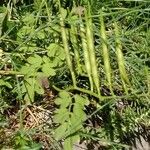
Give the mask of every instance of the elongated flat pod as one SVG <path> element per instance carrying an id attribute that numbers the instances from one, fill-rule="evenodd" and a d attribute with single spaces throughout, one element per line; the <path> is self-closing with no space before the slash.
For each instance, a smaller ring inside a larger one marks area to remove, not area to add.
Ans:
<path id="1" fill-rule="evenodd" d="M 115 36 L 116 44 L 116 53 L 118 65 L 121 78 L 124 89 L 127 94 L 128 92 L 127 88 L 126 84 L 126 82 L 129 86 L 130 84 L 127 73 L 126 72 L 124 58 L 122 50 L 122 47 L 120 38 L 119 33 L 119 29 L 117 24 L 116 22 L 114 23 L 115 27 L 115 34 L 116 38 Z"/>
<path id="2" fill-rule="evenodd" d="M 83 51 L 84 55 L 84 64 L 85 62 L 86 72 L 87 72 L 90 84 L 91 91 L 93 91 L 93 86 L 92 73 L 90 61 L 90 57 L 87 45 L 87 42 L 85 33 L 85 29 L 82 21 L 81 20 L 80 27 L 80 33 L 82 44 Z"/>
<path id="3" fill-rule="evenodd" d="M 105 26 L 104 22 L 103 13 L 104 12 L 100 11 L 100 33 L 102 41 L 103 58 L 104 62 L 104 66 L 106 77 L 111 93 L 113 94 L 112 85 L 112 75 L 110 63 L 109 52 L 107 45 L 107 40 Z"/>
<path id="4" fill-rule="evenodd" d="M 90 7 L 89 6 L 88 11 L 89 12 L 85 11 L 85 15 L 86 29 L 86 33 L 87 41 L 88 51 L 90 58 L 90 63 L 92 67 L 91 68 L 92 74 L 92 78 L 95 85 L 97 91 L 100 96 L 100 82 L 98 73 L 98 69 L 96 59 L 95 51 L 94 46 L 93 31 L 93 27 L 92 27 L 93 25 L 90 11 Z"/>
<path id="5" fill-rule="evenodd" d="M 71 25 L 70 36 L 71 41 L 74 51 L 74 55 L 75 59 L 74 57 L 75 61 L 76 67 L 75 67 L 77 71 L 78 74 L 82 73 L 81 65 L 80 62 L 79 47 L 78 41 L 77 38 L 77 27 L 73 24 Z"/>
<path id="6" fill-rule="evenodd" d="M 67 37 L 67 33 L 65 32 L 67 32 L 65 28 L 64 21 L 64 16 L 63 15 L 65 10 L 60 6 L 60 20 L 61 30 L 62 40 L 65 52 L 66 57 L 66 61 L 71 74 L 72 79 L 74 87 L 75 85 L 76 87 L 76 79 L 75 74 L 73 68 L 71 57 L 70 55 L 68 42 Z"/>

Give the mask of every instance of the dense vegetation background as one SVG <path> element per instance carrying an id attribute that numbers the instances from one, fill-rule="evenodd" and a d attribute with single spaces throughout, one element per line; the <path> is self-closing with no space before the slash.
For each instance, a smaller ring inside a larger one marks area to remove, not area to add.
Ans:
<path id="1" fill-rule="evenodd" d="M 0 2 L 0 149 L 36 150 L 45 149 L 62 149 L 69 150 L 73 149 L 73 145 L 79 143 L 85 146 L 89 149 L 128 149 L 132 146 L 136 147 L 142 136 L 147 143 L 150 142 L 150 59 L 150 2 L 145 0 L 127 0 L 129 1 L 109 0 L 27 0 L 4 0 Z"/>

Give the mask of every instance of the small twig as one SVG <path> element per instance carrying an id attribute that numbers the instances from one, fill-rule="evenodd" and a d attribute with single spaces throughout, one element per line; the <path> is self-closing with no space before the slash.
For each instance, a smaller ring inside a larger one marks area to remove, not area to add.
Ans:
<path id="1" fill-rule="evenodd" d="M 26 109 L 31 116 L 32 116 L 38 126 L 39 123 L 37 119 L 36 119 L 34 115 L 28 107 Z"/>

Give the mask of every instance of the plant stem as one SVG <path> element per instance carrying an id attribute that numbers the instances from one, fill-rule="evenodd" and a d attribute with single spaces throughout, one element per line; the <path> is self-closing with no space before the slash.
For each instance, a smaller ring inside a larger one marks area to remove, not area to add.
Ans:
<path id="1" fill-rule="evenodd" d="M 0 75 L 19 75 L 16 77 L 23 77 L 24 76 L 21 72 L 15 71 L 13 71 L 9 70 L 11 71 L 0 70 Z"/>

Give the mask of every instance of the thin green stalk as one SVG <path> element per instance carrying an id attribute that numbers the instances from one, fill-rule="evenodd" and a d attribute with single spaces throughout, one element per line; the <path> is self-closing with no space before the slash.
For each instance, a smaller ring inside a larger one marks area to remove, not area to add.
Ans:
<path id="1" fill-rule="evenodd" d="M 94 46 L 93 31 L 92 24 L 92 20 L 90 11 L 90 7 L 89 5 L 88 12 L 85 12 L 86 28 L 87 43 L 89 55 L 90 57 L 90 63 L 92 67 L 91 68 L 93 81 L 94 83 L 99 96 L 100 96 L 100 83 L 99 78 L 97 65 L 95 51 Z"/>
<path id="2" fill-rule="evenodd" d="M 51 8 L 48 7 L 47 2 L 46 0 L 45 2 L 46 10 L 48 17 L 48 22 L 51 23 L 51 16 L 50 12 Z"/>
<path id="3" fill-rule="evenodd" d="M 126 82 L 129 86 L 130 84 L 130 83 L 126 72 L 124 58 L 123 56 L 121 43 L 119 35 L 119 31 L 117 23 L 115 21 L 114 25 L 115 23 L 115 34 L 116 38 L 115 36 L 116 44 L 116 53 L 118 64 L 120 74 L 122 83 L 125 91 L 126 93 L 127 95 L 128 93 Z"/>
<path id="4" fill-rule="evenodd" d="M 36 17 L 35 23 L 35 27 L 39 19 L 41 11 L 42 11 L 42 8 L 44 4 L 45 0 L 42 0 L 39 7 Z M 33 27 L 34 29 L 34 26 Z"/>
<path id="5" fill-rule="evenodd" d="M 112 78 L 111 80 L 112 76 L 111 68 L 110 64 L 109 51 L 107 47 L 107 40 L 105 26 L 104 22 L 103 13 L 104 12 L 100 11 L 100 33 L 102 40 L 102 44 L 103 56 L 104 64 L 105 72 L 107 80 L 111 93 L 113 94 L 112 85 Z"/>
<path id="6" fill-rule="evenodd" d="M 20 77 L 24 76 L 21 72 L 15 71 L 13 71 L 9 70 L 11 71 L 7 70 L 9 71 L 1 70 L 0 71 L 0 75 L 18 75 L 18 78 L 20 75 Z"/>
<path id="7" fill-rule="evenodd" d="M 28 105 L 24 105 L 24 107 L 23 105 L 19 112 L 19 126 L 20 124 L 19 129 L 22 130 L 23 130 L 24 127 L 23 122 L 24 118 L 23 120 L 24 116 L 23 117 L 24 113 L 25 112 L 23 112 L 27 106 Z"/>
<path id="8" fill-rule="evenodd" d="M 145 69 L 147 80 L 147 84 L 148 92 L 150 95 L 150 74 L 147 67 L 145 67 Z"/>
<path id="9" fill-rule="evenodd" d="M 130 101 L 134 100 L 131 98 L 139 98 L 143 97 L 143 98 L 147 99 L 148 102 L 150 96 L 149 93 L 144 93 L 140 94 L 134 93 L 133 94 L 129 94 L 120 96 L 112 95 L 114 96 L 101 96 L 101 101 L 107 100 L 114 99 L 115 103 L 117 101 L 115 100 L 125 99 L 132 100 Z M 77 87 L 73 88 L 75 87 L 71 87 L 64 89 L 60 89 L 57 87 L 53 85 L 53 88 L 57 91 L 61 92 L 62 91 L 72 91 L 76 90 L 87 94 L 92 96 L 96 98 L 99 98 L 99 95 L 93 92 L 92 91 Z"/>
<path id="10" fill-rule="evenodd" d="M 73 85 L 76 86 L 76 79 L 72 64 L 72 61 L 70 55 L 68 42 L 67 37 L 67 32 L 65 28 L 63 15 L 64 13 L 63 8 L 61 8 L 61 5 L 59 9 L 60 13 L 60 18 L 61 32 L 63 44 L 65 52 L 66 57 L 66 61 L 72 77 Z"/>

